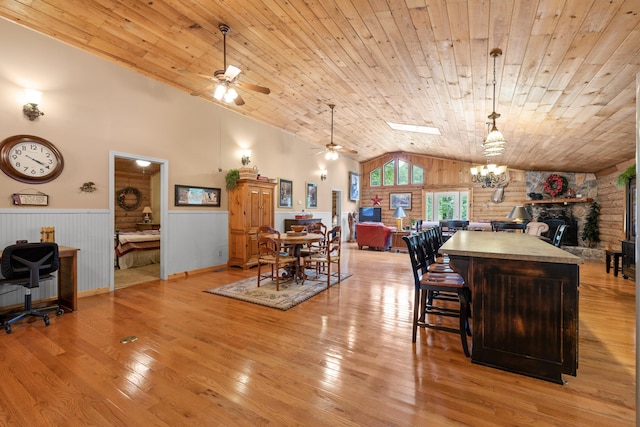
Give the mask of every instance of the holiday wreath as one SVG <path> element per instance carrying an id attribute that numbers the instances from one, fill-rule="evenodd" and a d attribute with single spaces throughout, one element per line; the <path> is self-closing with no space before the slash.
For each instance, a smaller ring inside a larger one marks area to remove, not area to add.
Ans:
<path id="1" fill-rule="evenodd" d="M 124 210 L 131 211 L 137 209 L 140 205 L 142 200 L 142 196 L 141 192 L 137 189 L 133 187 L 126 187 L 118 192 L 117 201 L 118 205 Z"/>
<path id="2" fill-rule="evenodd" d="M 543 184 L 544 191 L 548 194 L 553 198 L 559 196 L 563 194 L 567 191 L 568 183 L 566 178 L 557 174 L 551 174 Z"/>

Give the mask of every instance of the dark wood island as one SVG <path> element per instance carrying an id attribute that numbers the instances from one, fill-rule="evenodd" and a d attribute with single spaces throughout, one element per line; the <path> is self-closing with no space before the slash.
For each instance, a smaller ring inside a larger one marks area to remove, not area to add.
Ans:
<path id="1" fill-rule="evenodd" d="M 576 376 L 578 364 L 578 301 L 579 269 L 582 259 L 528 234 L 467 231 L 459 231 L 442 246 L 441 252 L 448 254 L 453 268 L 461 274 L 472 291 L 473 341 L 472 362 L 563 384 L 562 374 Z"/>

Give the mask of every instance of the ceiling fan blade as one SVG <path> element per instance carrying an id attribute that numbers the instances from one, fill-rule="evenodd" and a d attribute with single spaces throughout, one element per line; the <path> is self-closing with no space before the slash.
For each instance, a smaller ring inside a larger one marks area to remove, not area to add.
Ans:
<path id="1" fill-rule="evenodd" d="M 270 89 L 265 87 L 260 86 L 248 83 L 240 82 L 236 82 L 237 85 L 242 88 L 245 89 L 256 91 L 265 94 L 270 94 Z"/>
<path id="2" fill-rule="evenodd" d="M 241 70 L 233 65 L 229 65 L 226 70 L 224 74 L 229 81 L 231 81 L 235 79 L 241 72 Z"/>
<path id="3" fill-rule="evenodd" d="M 240 106 L 245 104 L 245 102 L 242 97 L 238 94 L 234 101 L 236 105 Z"/>
<path id="4" fill-rule="evenodd" d="M 338 148 L 335 148 L 336 151 L 341 152 L 352 154 L 357 154 L 357 151 L 355 150 L 349 149 L 342 147 Z"/>
<path id="5" fill-rule="evenodd" d="M 215 85 L 215 83 L 213 83 L 211 84 L 206 86 L 201 89 L 195 91 L 190 94 L 193 96 L 199 96 L 211 90 Z"/>

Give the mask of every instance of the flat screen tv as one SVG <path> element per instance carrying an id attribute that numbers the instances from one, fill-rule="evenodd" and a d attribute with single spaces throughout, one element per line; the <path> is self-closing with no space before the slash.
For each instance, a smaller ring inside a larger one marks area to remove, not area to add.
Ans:
<path id="1" fill-rule="evenodd" d="M 359 222 L 382 222 L 381 217 L 381 207 L 360 207 L 359 210 L 359 219 L 358 217 Z"/>

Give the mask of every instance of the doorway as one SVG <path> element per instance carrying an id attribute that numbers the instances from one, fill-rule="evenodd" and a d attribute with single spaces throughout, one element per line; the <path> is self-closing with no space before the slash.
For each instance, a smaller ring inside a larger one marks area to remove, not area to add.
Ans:
<path id="1" fill-rule="evenodd" d="M 331 221 L 332 227 L 339 225 L 344 229 L 342 218 L 341 207 L 341 194 L 342 194 L 341 190 L 332 190 L 332 202 L 331 217 Z M 343 230 L 343 236 L 345 234 Z"/>
<path id="2" fill-rule="evenodd" d="M 126 237 L 125 233 L 137 232 L 154 241 L 160 248 L 125 255 L 125 257 L 119 257 L 112 251 L 110 274 L 110 290 L 158 279 L 167 280 L 166 267 L 166 240 L 168 224 L 167 217 L 168 184 L 167 173 L 168 161 L 125 153 L 110 152 L 110 212 L 114 235 L 114 248 L 117 244 L 116 237 L 122 237 L 121 242 Z M 149 165 L 137 165 L 136 160 L 147 161 Z"/>

